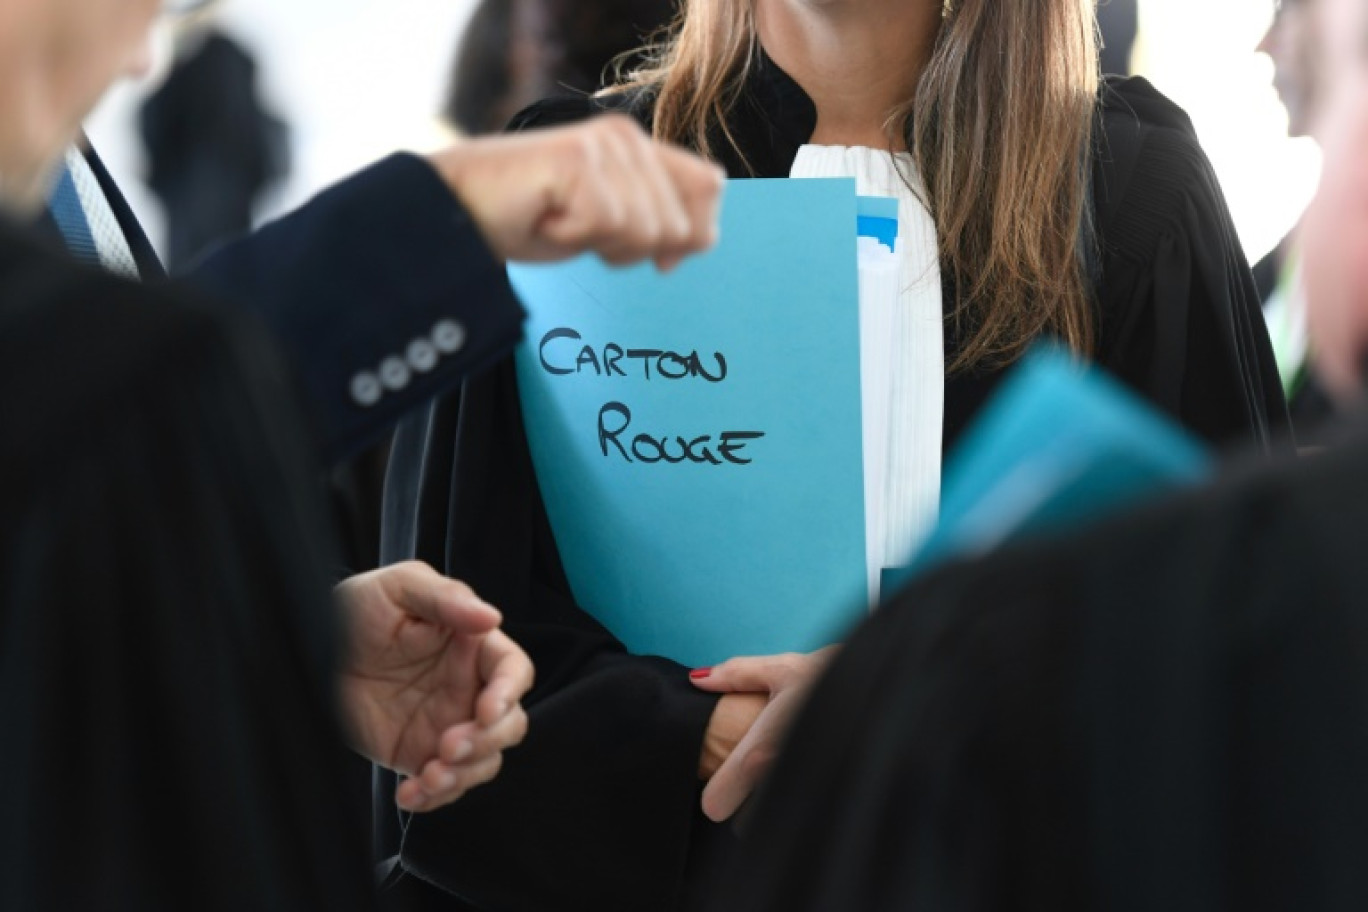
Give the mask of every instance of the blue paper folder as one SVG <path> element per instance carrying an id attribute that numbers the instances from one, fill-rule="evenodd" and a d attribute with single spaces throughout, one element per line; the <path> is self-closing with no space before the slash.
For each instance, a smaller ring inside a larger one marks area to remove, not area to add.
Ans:
<path id="1" fill-rule="evenodd" d="M 565 570 L 577 601 L 636 653 L 665 655 L 687 665 L 709 665 L 736 655 L 812 650 L 831 642 L 867 609 L 856 242 L 857 202 L 852 179 L 733 181 L 725 191 L 719 247 L 663 276 L 649 266 L 614 270 L 592 256 L 553 266 L 513 266 L 509 276 L 530 314 L 516 363 L 525 425 L 541 491 Z"/>
<path id="2" fill-rule="evenodd" d="M 1102 371 L 1082 366 L 1068 354 L 1053 348 L 1040 348 L 1023 360 L 976 420 L 949 459 L 944 476 L 940 523 L 906 568 L 885 573 L 886 593 L 946 559 L 981 554 L 1010 539 L 1081 524 L 1125 508 L 1139 499 L 1173 487 L 1197 483 L 1210 474 L 1212 460 L 1200 442 Z"/>

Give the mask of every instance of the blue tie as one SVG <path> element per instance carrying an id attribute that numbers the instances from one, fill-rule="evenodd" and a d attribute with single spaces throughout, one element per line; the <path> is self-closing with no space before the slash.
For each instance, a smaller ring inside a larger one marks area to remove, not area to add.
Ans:
<path id="1" fill-rule="evenodd" d="M 96 265 L 100 264 L 98 250 L 72 176 L 68 168 L 63 163 L 57 184 L 47 206 L 59 228 L 69 250 L 81 261 Z"/>

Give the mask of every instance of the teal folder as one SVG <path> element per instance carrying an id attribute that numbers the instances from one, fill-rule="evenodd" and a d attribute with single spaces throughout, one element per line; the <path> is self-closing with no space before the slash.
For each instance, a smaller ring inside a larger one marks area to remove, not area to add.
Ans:
<path id="1" fill-rule="evenodd" d="M 885 572 L 886 593 L 945 560 L 985 553 L 1007 541 L 1085 524 L 1122 510 L 1141 499 L 1180 486 L 1198 483 L 1211 473 L 1212 459 L 1200 441 L 1099 369 L 1082 366 L 1071 356 L 1055 348 L 1040 348 L 1028 355 L 1006 380 L 951 454 L 944 472 L 940 521 L 906 567 Z"/>
<path id="2" fill-rule="evenodd" d="M 590 256 L 555 266 L 512 266 L 509 277 L 530 314 L 517 356 L 519 391 L 532 459 L 562 562 L 577 602 L 636 653 L 665 655 L 687 665 L 710 665 L 733 656 L 813 650 L 831 642 L 867 610 L 856 237 L 857 201 L 853 179 L 731 181 L 725 193 L 719 246 L 664 276 L 649 265 L 617 270 Z"/>

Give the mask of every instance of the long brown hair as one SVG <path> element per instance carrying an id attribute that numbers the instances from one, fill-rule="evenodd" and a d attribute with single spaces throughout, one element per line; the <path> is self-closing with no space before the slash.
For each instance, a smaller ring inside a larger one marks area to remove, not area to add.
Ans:
<path id="1" fill-rule="evenodd" d="M 1099 81 L 1094 0 L 953 0 L 914 97 L 890 114 L 889 127 L 902 132 L 927 188 L 927 204 L 937 224 L 942 266 L 956 287 L 956 304 L 946 317 L 958 328 L 962 345 L 949 371 L 996 366 L 1012 361 L 1041 333 L 1054 333 L 1079 354 L 1092 354 L 1096 329 L 1086 263 L 1093 240 L 1089 215 L 1090 139 Z M 655 47 L 650 65 L 632 74 L 626 84 L 655 93 L 653 134 L 709 155 L 716 128 L 745 160 L 727 128 L 727 118 L 755 61 L 757 44 L 752 0 L 685 0 L 671 36 Z"/>

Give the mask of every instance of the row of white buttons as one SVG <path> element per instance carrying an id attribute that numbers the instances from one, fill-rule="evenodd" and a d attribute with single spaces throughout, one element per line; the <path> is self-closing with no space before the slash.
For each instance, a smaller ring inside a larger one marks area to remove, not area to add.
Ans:
<path id="1" fill-rule="evenodd" d="M 456 320 L 442 320 L 435 325 L 429 338 L 415 338 L 407 347 L 404 357 L 390 356 L 383 360 L 376 371 L 362 371 L 353 376 L 350 385 L 351 397 L 356 404 L 363 407 L 373 407 L 382 399 L 386 391 L 397 392 L 405 388 L 410 382 L 414 373 L 426 373 L 434 369 L 441 357 L 454 354 L 464 347 L 466 340 L 466 329 Z"/>

